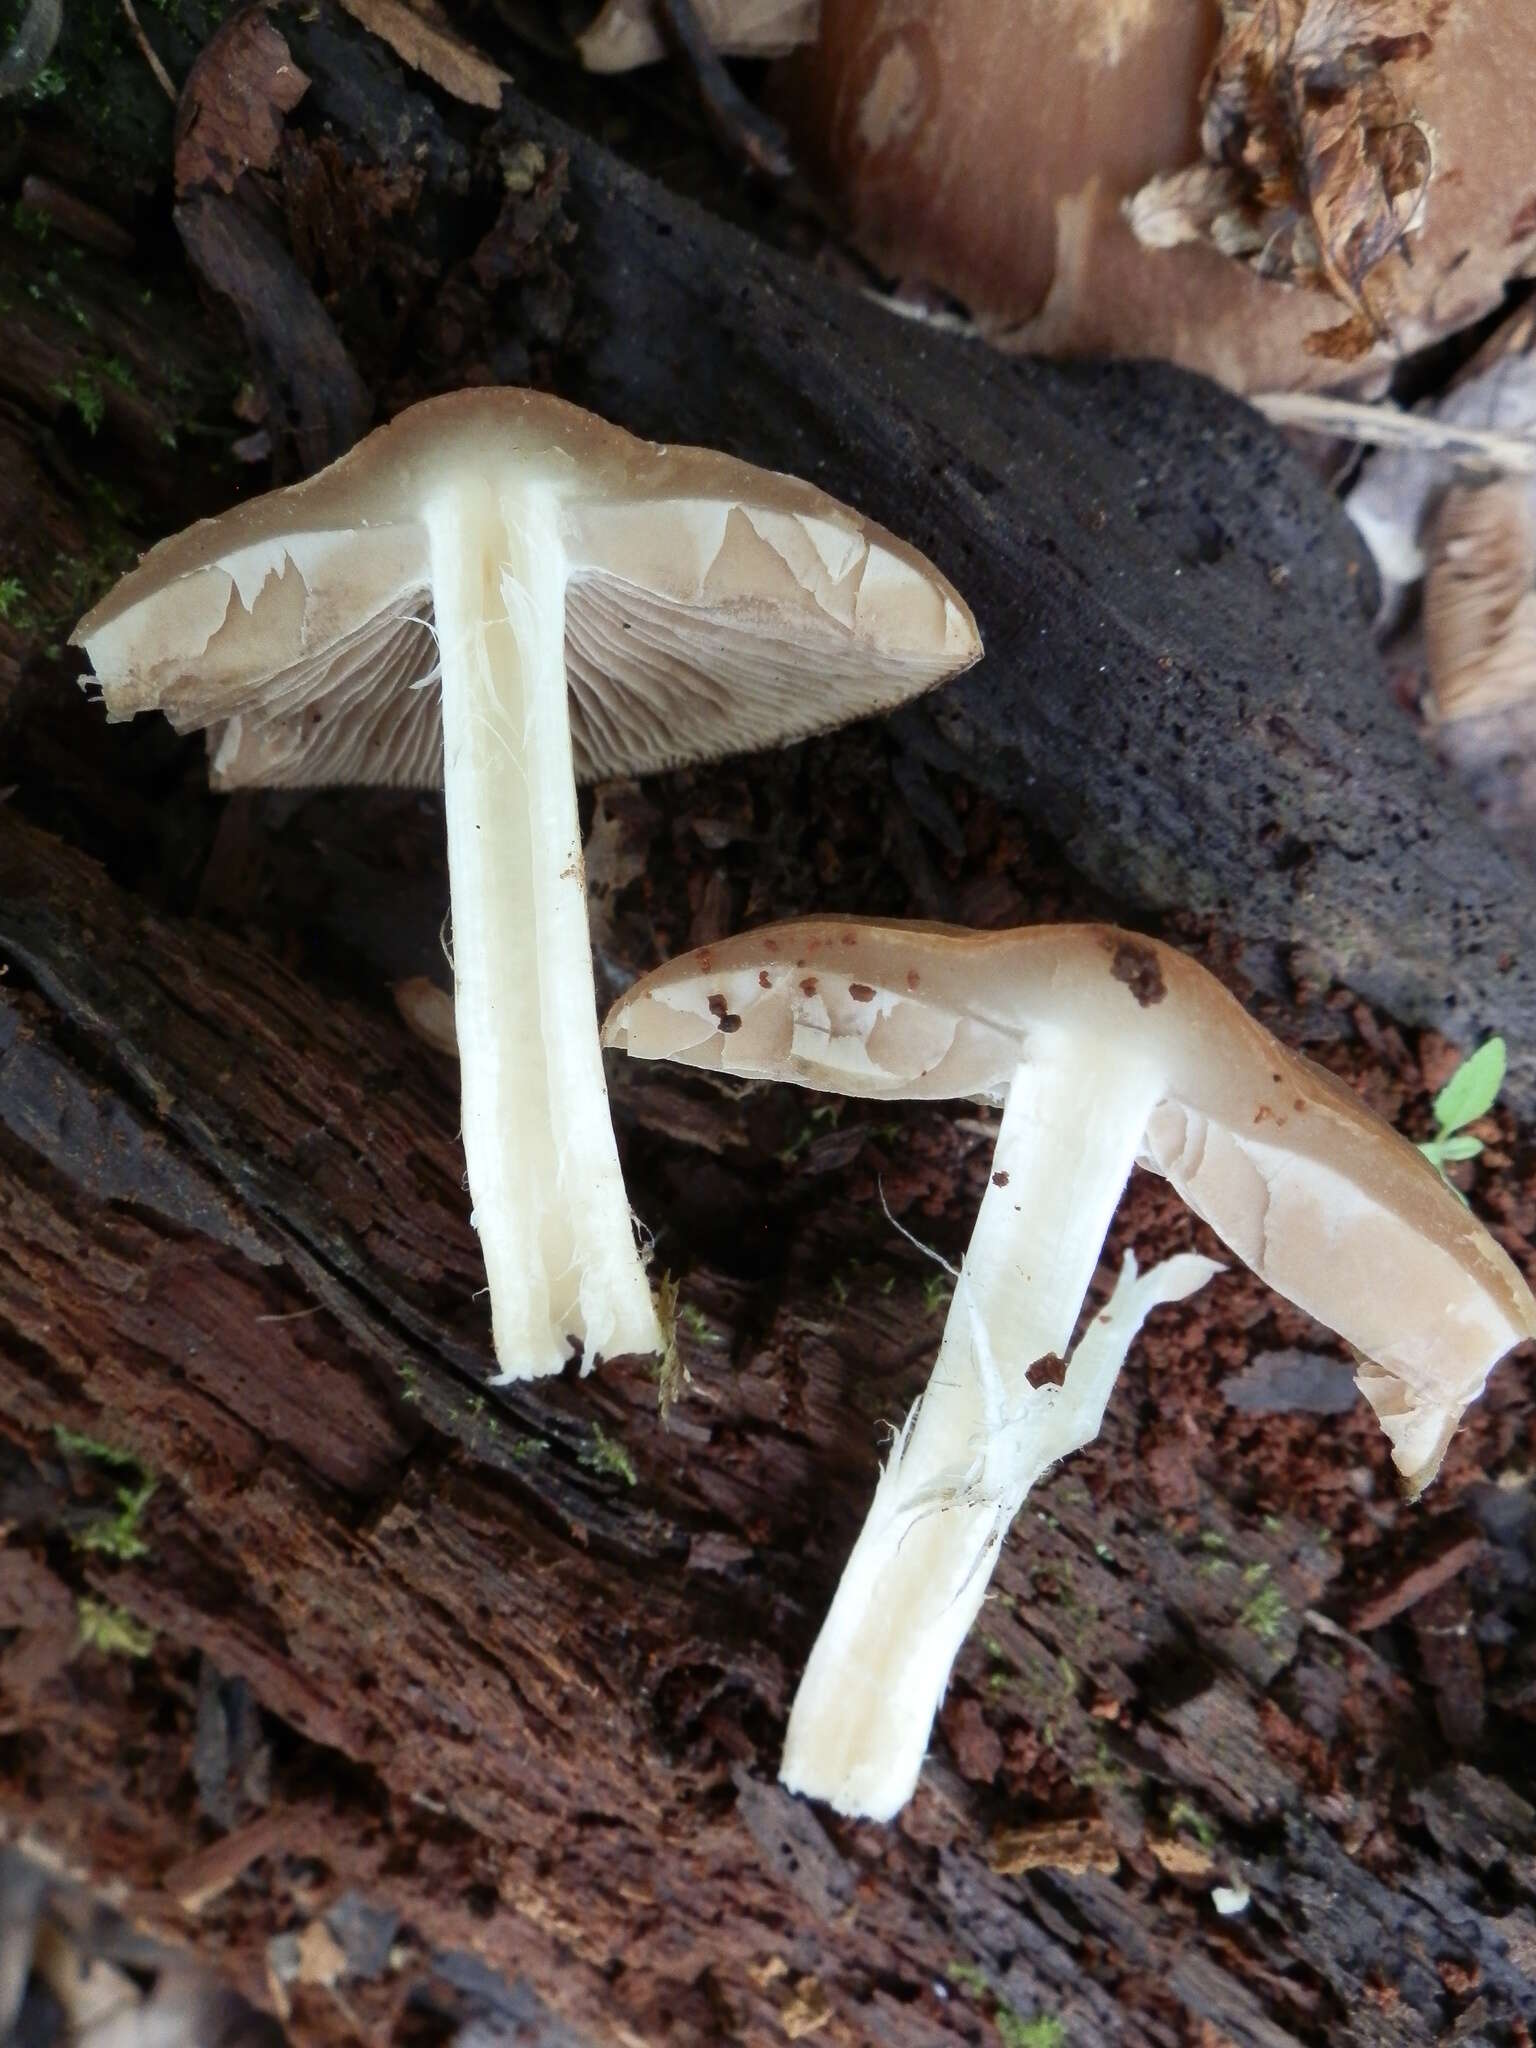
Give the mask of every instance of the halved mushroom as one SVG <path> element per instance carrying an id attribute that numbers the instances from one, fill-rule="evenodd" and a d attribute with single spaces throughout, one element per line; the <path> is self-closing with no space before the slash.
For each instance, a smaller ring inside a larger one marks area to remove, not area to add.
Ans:
<path id="1" fill-rule="evenodd" d="M 589 944 L 574 780 L 635 773 L 786 741 L 891 705 L 979 658 L 975 623 L 954 590 L 917 552 L 807 484 L 708 451 L 651 445 L 556 399 L 519 390 L 483 390 L 418 404 L 319 475 L 162 541 L 77 628 L 114 719 L 160 708 L 181 731 L 209 727 L 214 785 L 445 784 L 465 1151 L 502 1379 L 556 1372 L 578 1338 L 584 1359 L 660 1349 L 658 1320 L 635 1241 L 607 1108 Z"/>
<path id="2" fill-rule="evenodd" d="M 899 922 L 803 920 L 742 935 L 672 962 L 638 982 L 608 1016 L 604 1042 L 644 1056 L 875 1099 L 969 1097 L 1004 1105 L 990 1182 L 962 1268 L 929 1388 L 902 1428 L 798 1693 L 785 1750 L 784 1781 L 846 1811 L 888 1818 L 911 1794 L 953 1659 L 981 1603 L 993 1551 L 1033 1482 L 1054 1460 L 1093 1438 L 1127 1347 L 1151 1307 L 1189 1293 L 1216 1269 L 1190 1255 L 1137 1278 L 1133 1261 L 1072 1355 L 1060 1387 L 1029 1385 L 1030 1365 L 1067 1350 L 1113 1214 L 1134 1163 L 1165 1176 L 1232 1251 L 1280 1293 L 1341 1334 L 1359 1355 L 1358 1381 L 1391 1441 L 1394 1461 L 1414 1492 L 1431 1479 L 1460 1416 L 1505 1351 L 1536 1333 L 1536 1302 L 1509 1258 L 1421 1155 L 1327 1073 L 1285 1050 L 1202 968 L 1166 946 L 1101 925 L 1058 926 L 989 935 Z"/>

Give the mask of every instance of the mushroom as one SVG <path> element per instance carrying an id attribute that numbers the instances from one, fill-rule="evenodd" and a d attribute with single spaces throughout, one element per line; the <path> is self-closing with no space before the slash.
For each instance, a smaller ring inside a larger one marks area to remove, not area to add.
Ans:
<path id="1" fill-rule="evenodd" d="M 607 1106 L 588 935 L 575 780 L 641 772 L 785 741 L 885 708 L 979 658 L 975 623 L 955 592 L 917 552 L 809 485 L 707 450 L 657 447 L 549 396 L 485 389 L 420 403 L 316 477 L 238 507 L 157 545 L 77 628 L 113 719 L 158 707 L 182 731 L 208 727 L 214 785 L 445 784 L 464 1147 L 502 1380 L 557 1372 L 578 1338 L 584 1359 L 661 1349 L 661 1332 L 632 1227 Z"/>
<path id="2" fill-rule="evenodd" d="M 1053 1355 L 1064 1359 L 1113 1214 L 1134 1163 L 1164 1176 L 1235 1254 L 1278 1292 L 1339 1332 L 1357 1353 L 1359 1379 L 1412 1491 L 1428 1483 L 1463 1410 L 1508 1348 L 1536 1333 L 1536 1302 L 1508 1257 L 1423 1157 L 1328 1074 L 1282 1048 L 1205 970 L 1166 946 L 1101 925 L 1068 925 L 982 935 L 935 925 L 820 919 L 770 926 L 673 961 L 639 981 L 609 1013 L 604 1041 L 632 1054 L 875 1099 L 969 1097 L 1004 1106 L 990 1177 L 928 1388 L 899 1433 L 794 1704 L 783 1763 L 784 1782 L 846 1811 L 887 1819 L 911 1795 L 950 1668 L 984 1594 L 991 1557 L 1030 1486 L 1052 1462 L 1096 1435 L 1119 1366 L 1146 1313 L 1202 1284 L 1216 1268 L 1188 1254 L 1139 1277 L 1132 1261 L 1071 1355 L 1060 1387 L 1029 1385 L 1029 1367 Z"/>
<path id="3" fill-rule="evenodd" d="M 1455 485 L 1447 492 L 1431 529 L 1424 597 L 1425 654 L 1436 711 L 1443 721 L 1465 720 L 1503 709 L 1536 695 L 1536 537 L 1528 480 L 1504 478 L 1479 486 Z"/>
<path id="4" fill-rule="evenodd" d="M 1536 257 L 1536 198 L 1520 114 L 1536 100 L 1536 8 L 1432 9 L 1404 0 L 1012 0 L 824 0 L 819 41 L 786 60 L 774 102 L 805 165 L 863 252 L 890 272 L 952 293 L 1002 345 L 1035 353 L 1164 356 L 1243 391 L 1332 385 L 1369 369 L 1379 382 L 1396 356 L 1482 317 Z"/>

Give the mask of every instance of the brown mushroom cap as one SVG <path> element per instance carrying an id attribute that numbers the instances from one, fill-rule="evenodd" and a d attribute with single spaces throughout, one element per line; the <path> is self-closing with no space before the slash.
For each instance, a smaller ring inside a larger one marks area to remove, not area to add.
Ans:
<path id="1" fill-rule="evenodd" d="M 1163 1175 L 1257 1275 L 1365 1355 L 1358 1379 L 1393 1443 L 1395 1461 L 1415 1490 L 1432 1477 L 1461 1413 L 1505 1350 L 1536 1333 L 1536 1301 L 1509 1258 L 1423 1156 L 1324 1070 L 1285 1049 L 1204 969 L 1164 944 L 1099 925 L 1065 925 L 983 935 L 935 925 L 804 919 L 745 934 L 683 956 L 644 978 L 612 1010 L 604 1041 L 638 1055 L 878 1099 L 958 1096 L 1001 1101 L 1019 1064 L 1072 1045 L 1074 1059 L 1150 1058 L 1167 1089 L 1147 1122 L 1140 1163 Z"/>
<path id="2" fill-rule="evenodd" d="M 1358 360 L 1338 360 L 1309 340 L 1345 319 L 1346 308 L 1328 294 L 1276 281 L 1206 242 L 1144 247 L 1122 209 L 1151 180 L 1204 162 L 1199 142 L 1202 85 L 1223 24 L 1218 0 L 835 0 L 824 0 L 820 40 L 786 61 L 776 105 L 809 172 L 838 209 L 857 245 L 892 274 L 948 290 L 1007 345 L 1034 353 L 1151 356 L 1177 361 L 1243 391 L 1329 385 L 1358 377 L 1492 310 L 1506 282 L 1536 261 L 1536 192 L 1522 116 L 1536 101 L 1536 7 L 1424 9 L 1427 53 L 1386 66 L 1388 77 L 1425 137 L 1433 167 L 1397 279 L 1389 344 Z M 1379 0 L 1310 0 L 1319 35 L 1326 3 L 1339 20 L 1357 6 L 1366 19 Z M 1271 10 L 1277 23 L 1296 23 L 1305 4 Z M 1392 9 L 1398 27 L 1412 10 Z"/>
<path id="3" fill-rule="evenodd" d="M 1430 532 L 1424 596 L 1425 651 L 1436 709 L 1444 721 L 1474 717 L 1536 696 L 1536 525 L 1531 516 L 1528 479 L 1504 479 L 1481 487 L 1453 486 L 1443 500 Z"/>
<path id="4" fill-rule="evenodd" d="M 181 731 L 216 727 L 212 774 L 217 784 L 440 783 L 442 772 L 429 556 L 423 505 L 457 479 L 540 478 L 558 494 L 567 561 L 566 658 L 575 767 L 583 780 L 633 774 L 789 740 L 884 709 L 975 661 L 982 649 L 969 608 L 919 552 L 810 485 L 709 450 L 652 445 L 558 399 L 524 390 L 488 388 L 419 403 L 315 477 L 236 507 L 157 545 L 78 626 L 113 718 L 159 707 Z"/>

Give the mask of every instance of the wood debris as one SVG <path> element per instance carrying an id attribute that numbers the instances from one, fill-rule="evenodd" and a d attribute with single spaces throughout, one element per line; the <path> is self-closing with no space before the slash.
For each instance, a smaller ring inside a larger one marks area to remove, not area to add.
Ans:
<path id="1" fill-rule="evenodd" d="M 1041 1867 L 1076 1874 L 1092 1871 L 1113 1873 L 1121 1860 L 1106 1823 L 1099 1815 L 1073 1819 L 1040 1821 L 1023 1827 L 999 1830 L 990 1841 L 988 1858 L 991 1869 L 998 1875 L 1013 1876 Z"/>
<path id="2" fill-rule="evenodd" d="M 1407 266 L 1406 240 L 1418 222 L 1433 169 L 1431 140 L 1412 114 L 1412 63 L 1428 55 L 1447 0 L 1222 0 L 1223 35 L 1207 79 L 1201 135 L 1204 162 L 1150 181 L 1128 204 L 1126 213 L 1139 238 L 1154 248 L 1201 240 L 1273 277 L 1329 293 L 1346 309 L 1346 319 L 1307 338 L 1310 352 L 1346 362 L 1365 355 L 1393 326 L 1395 266 Z"/>
<path id="3" fill-rule="evenodd" d="M 508 74 L 462 40 L 434 16 L 401 0 L 340 0 L 349 15 L 387 44 L 402 61 L 463 103 L 495 111 L 500 107 L 502 86 L 510 82 Z"/>

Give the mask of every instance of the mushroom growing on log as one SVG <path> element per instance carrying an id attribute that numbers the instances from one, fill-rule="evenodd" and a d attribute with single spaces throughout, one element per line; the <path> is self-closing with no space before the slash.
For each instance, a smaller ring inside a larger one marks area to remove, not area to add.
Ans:
<path id="1" fill-rule="evenodd" d="M 540 393 L 491 389 L 419 404 L 319 475 L 161 542 L 77 628 L 114 719 L 157 707 L 182 731 L 208 728 L 215 786 L 445 783 L 465 1151 L 502 1379 L 557 1373 L 579 1339 L 584 1371 L 601 1355 L 656 1352 L 664 1343 L 632 1225 L 610 1122 L 598 1038 L 575 784 L 778 743 L 898 702 L 980 657 L 974 622 L 953 588 L 914 550 L 810 486 L 706 450 L 659 448 Z"/>
<path id="2" fill-rule="evenodd" d="M 1138 1279 L 1134 1260 L 1069 1359 L 1070 1341 L 1133 1164 L 1162 1175 L 1247 1266 L 1356 1349 L 1359 1383 L 1391 1441 L 1395 1465 L 1414 1494 L 1432 1479 L 1462 1413 L 1506 1351 L 1536 1334 L 1536 1302 L 1511 1260 L 1425 1158 L 1327 1073 L 1285 1050 L 1208 973 L 1168 946 L 1100 925 L 1068 925 L 995 933 L 850 919 L 794 921 L 737 937 L 672 962 L 640 980 L 610 1013 L 604 1039 L 634 1055 L 879 1100 L 963 1096 L 1003 1105 L 991 1176 L 928 1388 L 900 1431 L 798 1693 L 785 1745 L 784 1782 L 848 1812 L 889 1819 L 912 1794 L 951 1666 L 980 1607 L 997 1547 L 1035 1480 L 1063 1455 L 1093 1440 L 1124 1356 L 1150 1309 L 1188 1295 L 1219 1269 L 1200 1257 L 1174 1258 Z M 1031 1386 L 1029 1368 L 1052 1356 L 1069 1360 L 1061 1386 Z"/>

